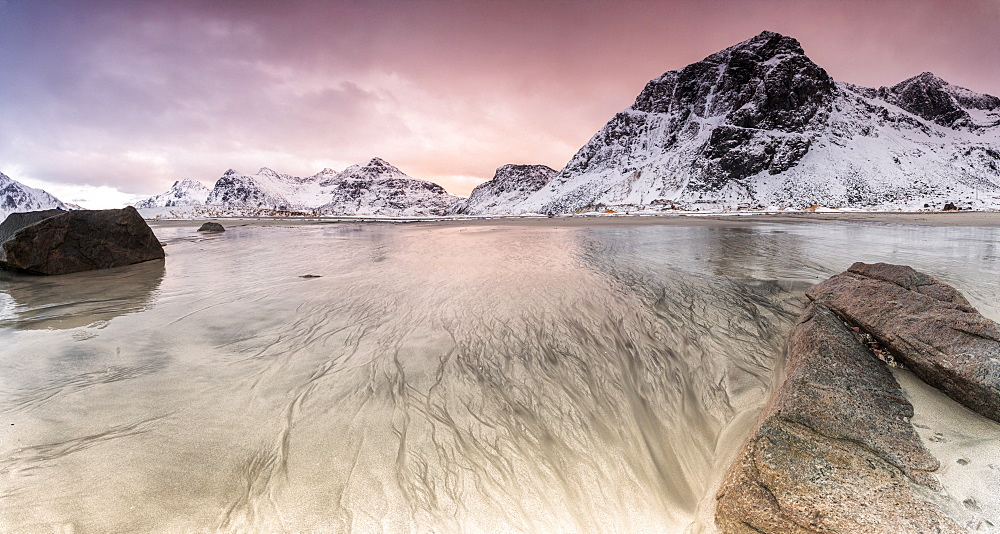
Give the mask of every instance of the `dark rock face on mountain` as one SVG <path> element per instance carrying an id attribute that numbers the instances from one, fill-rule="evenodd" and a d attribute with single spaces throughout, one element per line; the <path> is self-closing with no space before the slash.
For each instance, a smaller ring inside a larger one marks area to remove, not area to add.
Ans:
<path id="1" fill-rule="evenodd" d="M 749 41 L 710 56 L 704 60 L 679 70 L 669 72 L 649 82 L 631 108 L 636 111 L 671 114 L 674 126 L 682 124 L 693 115 L 704 117 L 724 115 L 726 123 L 734 127 L 775 130 L 801 133 L 817 113 L 829 107 L 835 91 L 834 81 L 825 71 L 810 60 L 795 39 L 771 32 L 764 32 Z"/>
<path id="2" fill-rule="evenodd" d="M 26 186 L 10 178 L 4 174 L 0 172 L 0 222 L 11 213 L 44 210 L 55 208 L 60 208 L 66 210 L 73 209 L 78 206 L 66 204 L 45 191 Z"/>
<path id="3" fill-rule="evenodd" d="M 127 265 L 164 258 L 164 251 L 153 232 L 133 207 L 117 210 L 82 210 L 65 212 L 21 228 L 0 245 L 0 266 L 30 273 L 52 275 Z"/>
<path id="4" fill-rule="evenodd" d="M 880 96 L 906 110 L 920 117 L 944 126 L 951 126 L 961 121 L 970 121 L 969 115 L 958 103 L 953 97 L 942 89 L 948 84 L 928 71 L 889 88 L 880 88 Z"/>
<path id="5" fill-rule="evenodd" d="M 938 468 L 938 462 L 923 446 L 909 421 L 914 412 L 888 367 L 872 355 L 859 338 L 839 318 L 822 306 L 814 303 L 803 312 L 790 337 L 787 380 L 763 412 L 762 419 L 725 478 L 717 496 L 716 522 L 721 532 L 731 533 L 924 532 L 955 533 L 964 531 L 938 507 L 920 496 L 917 485 L 937 489 L 937 481 L 928 473 Z"/>
<path id="6" fill-rule="evenodd" d="M 458 214 L 473 215 L 494 213 L 498 207 L 519 203 L 548 183 L 558 172 L 545 165 L 521 165 L 507 164 L 497 169 L 493 178 L 474 188 L 469 197 L 456 202 L 448 212 Z"/>
<path id="7" fill-rule="evenodd" d="M 574 181 L 575 177 L 596 174 L 614 183 L 616 174 L 625 175 L 632 184 L 618 191 L 599 182 L 558 197 L 541 207 L 541 211 L 562 212 L 580 208 L 580 203 L 650 204 L 658 198 L 675 197 L 676 191 L 716 191 L 762 171 L 777 174 L 793 166 L 808 150 L 810 138 L 801 134 L 812 121 L 828 116 L 837 86 L 829 75 L 807 58 L 796 40 L 769 31 L 750 40 L 710 56 L 704 60 L 650 81 L 629 109 L 619 114 L 571 160 L 549 188 L 553 193 Z M 688 176 L 678 175 L 662 156 L 673 154 L 689 162 Z M 704 120 L 713 117 L 714 127 Z"/>
<path id="8" fill-rule="evenodd" d="M 833 207 L 940 208 L 948 201 L 966 207 L 1000 206 L 1000 99 L 955 86 L 926 73 L 889 88 L 873 89 L 837 82 L 807 57 L 796 39 L 768 31 L 688 66 L 651 80 L 629 108 L 612 117 L 547 185 L 521 202 L 497 203 L 494 213 L 559 213 L 610 208 L 621 211 L 662 207 L 705 208 L 772 206 L 804 207 L 816 204 Z"/>
<path id="9" fill-rule="evenodd" d="M 1000 325 L 984 317 L 955 289 L 907 266 L 856 263 L 845 273 L 836 276 L 812 288 L 807 294 L 810 299 L 832 310 L 845 320 L 869 333 L 899 361 L 924 381 L 940 390 L 958 402 L 991 419 L 1000 422 Z"/>
<path id="10" fill-rule="evenodd" d="M 949 83 L 929 72 L 925 72 L 889 88 L 882 87 L 879 91 L 879 96 L 892 103 L 926 120 L 948 127 L 974 127 L 974 122 L 968 110 L 982 110 L 987 111 L 1000 110 L 1000 98 L 988 95 L 981 95 L 960 87 L 950 85 Z"/>

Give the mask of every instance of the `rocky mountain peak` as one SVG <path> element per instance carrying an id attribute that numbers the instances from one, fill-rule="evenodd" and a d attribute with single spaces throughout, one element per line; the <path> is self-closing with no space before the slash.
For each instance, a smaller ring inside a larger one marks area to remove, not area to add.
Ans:
<path id="1" fill-rule="evenodd" d="M 714 194 L 725 187 L 745 187 L 744 180 L 761 172 L 779 174 L 797 165 L 807 152 L 812 141 L 811 132 L 821 129 L 829 116 L 838 91 L 835 81 L 806 55 L 797 40 L 774 32 L 765 32 L 678 70 L 670 71 L 648 82 L 631 107 L 617 115 L 587 143 L 545 188 L 525 202 L 526 210 L 549 212 L 566 212 L 611 202 L 624 205 L 669 204 L 674 192 L 683 189 Z M 693 163 L 678 173 L 670 155 L 684 151 Z M 619 187 L 610 188 L 600 183 L 610 176 L 625 176 Z"/>
<path id="2" fill-rule="evenodd" d="M 364 170 L 370 172 L 380 173 L 385 172 L 402 172 L 386 161 L 378 157 L 374 157 L 361 168 Z"/>
<path id="3" fill-rule="evenodd" d="M 211 190 L 199 181 L 191 179 L 185 179 L 174 182 L 167 192 L 143 200 L 133 204 L 137 209 L 197 205 L 204 204 Z M 219 180 L 229 181 L 229 173 Z"/>
<path id="4" fill-rule="evenodd" d="M 505 164 L 497 169 L 492 180 L 496 182 L 516 186 L 522 188 L 533 188 L 533 190 L 539 189 L 549 181 L 558 172 L 553 169 L 545 165 Z"/>
<path id="5" fill-rule="evenodd" d="M 479 185 L 473 190 L 468 198 L 457 201 L 450 209 L 449 213 L 470 215 L 492 213 L 500 206 L 520 202 L 546 185 L 557 174 L 556 170 L 544 165 L 530 165 L 506 164 L 496 170 L 493 178 Z"/>
<path id="6" fill-rule="evenodd" d="M 230 168 L 222 175 L 225 176 L 231 176 L 240 174 L 237 172 L 239 171 L 233 170 L 235 169 Z"/>
<path id="7" fill-rule="evenodd" d="M 930 72 L 925 72 L 901 82 L 891 87 L 881 87 L 878 92 L 879 96 L 888 102 L 924 119 L 948 127 L 969 127 L 975 125 L 967 109 L 978 109 L 987 110 L 1000 108 L 1000 99 L 987 95 L 982 95 L 961 87 L 951 85 L 946 81 Z"/>
<path id="8" fill-rule="evenodd" d="M 1000 158 L 996 135 L 1000 132 L 1000 99 L 955 86 L 928 72 L 882 90 L 836 82 L 807 56 L 798 40 L 767 31 L 649 81 L 630 107 L 612 117 L 546 185 L 517 204 L 476 200 L 494 213 L 568 213 L 577 211 L 694 208 L 716 209 L 722 206 L 902 206 L 939 208 L 952 198 L 975 205 L 992 203 L 985 196 L 1000 193 Z M 488 187 L 500 190 L 500 177 Z"/>
<path id="9" fill-rule="evenodd" d="M 894 86 L 895 88 L 906 86 L 914 83 L 918 83 L 930 86 L 941 87 L 948 85 L 948 82 L 929 71 L 925 71 L 918 75 L 912 77 Z"/>
<path id="10" fill-rule="evenodd" d="M 738 127 L 776 129 L 787 131 L 802 131 L 815 114 L 829 102 L 835 90 L 834 81 L 827 73 L 808 58 L 797 40 L 772 32 L 763 32 L 753 38 L 711 55 L 701 61 L 651 80 L 637 98 L 631 109 L 649 113 L 668 113 L 674 117 L 673 124 L 680 124 L 693 116 L 703 118 L 725 115 L 726 122 Z"/>
<path id="11" fill-rule="evenodd" d="M 744 51 L 755 56 L 759 59 L 765 61 L 776 56 L 784 54 L 805 55 L 805 53 L 799 42 L 794 38 L 780 34 L 776 32 L 765 30 L 756 36 L 743 42 L 725 49 L 731 52 L 740 51 Z"/>

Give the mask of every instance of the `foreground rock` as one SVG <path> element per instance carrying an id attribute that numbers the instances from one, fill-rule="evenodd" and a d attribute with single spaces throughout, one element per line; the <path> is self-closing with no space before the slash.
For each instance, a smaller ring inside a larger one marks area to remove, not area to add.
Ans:
<path id="1" fill-rule="evenodd" d="M 205 222 L 198 230 L 198 232 L 209 232 L 211 233 L 224 232 L 225 228 L 221 224 L 214 222 Z"/>
<path id="2" fill-rule="evenodd" d="M 868 332 L 900 362 L 927 383 L 937 388 L 961 404 L 1000 423 L 1000 325 L 979 314 L 957 290 L 909 267 L 879 263 L 873 264 L 855 263 L 847 271 L 816 286 L 806 293 L 810 299 L 829 308 L 846 321 Z"/>
<path id="3" fill-rule="evenodd" d="M 803 313 L 790 338 L 787 380 L 765 409 L 760 424 L 727 474 L 717 496 L 716 522 L 722 533 L 797 533 L 828 532 L 883 533 L 916 532 L 955 533 L 964 531 L 935 505 L 919 496 L 919 486 L 937 490 L 937 481 L 928 473 L 938 468 L 938 461 L 924 448 L 909 421 L 914 412 L 887 366 L 868 351 L 859 336 L 844 326 L 842 321 L 822 305 L 811 304 Z"/>
<path id="4" fill-rule="evenodd" d="M 10 214 L 0 225 L 0 244 L 10 239 L 16 232 L 25 227 L 48 218 L 62 214 L 66 212 L 65 210 L 55 209 L 34 211 Z"/>
<path id="5" fill-rule="evenodd" d="M 64 212 L 28 225 L 15 231 L 11 237 L 0 244 L 0 266 L 31 273 L 52 275 L 128 265 L 165 257 L 163 248 L 147 224 L 133 207 L 115 210 L 85 210 Z"/>

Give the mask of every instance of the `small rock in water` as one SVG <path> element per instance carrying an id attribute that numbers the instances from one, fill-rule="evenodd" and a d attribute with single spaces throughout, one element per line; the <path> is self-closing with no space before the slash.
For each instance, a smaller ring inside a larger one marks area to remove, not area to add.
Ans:
<path id="1" fill-rule="evenodd" d="M 225 228 L 221 224 L 214 222 L 206 222 L 197 230 L 200 232 L 224 232 Z"/>

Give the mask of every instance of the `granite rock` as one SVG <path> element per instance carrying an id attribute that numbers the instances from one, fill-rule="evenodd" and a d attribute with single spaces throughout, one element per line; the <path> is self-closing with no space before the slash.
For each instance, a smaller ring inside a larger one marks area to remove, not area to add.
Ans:
<path id="1" fill-rule="evenodd" d="M 938 461 L 925 449 L 909 421 L 913 410 L 886 364 L 875 358 L 862 342 L 838 317 L 821 305 L 811 304 L 802 314 L 790 337 L 787 380 L 765 408 L 760 423 L 727 473 L 717 495 L 716 522 L 721 533 L 930 532 L 957 533 L 963 530 L 935 504 L 920 495 L 939 488 L 930 472 L 938 468 Z"/>
<path id="2" fill-rule="evenodd" d="M 956 401 L 994 421 L 1000 421 L 1000 325 L 982 315 L 955 289 L 907 266 L 880 263 L 866 264 L 858 262 L 851 266 L 847 272 L 837 275 L 807 291 L 807 296 L 817 303 L 829 308 L 844 320 L 870 334 L 901 363 L 924 381 L 940 390 Z"/>

